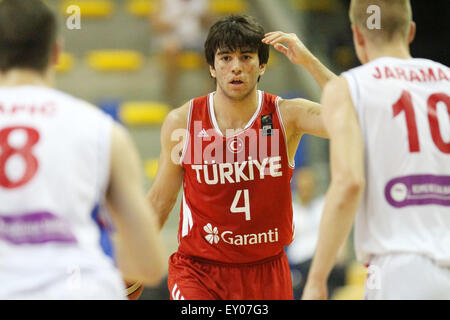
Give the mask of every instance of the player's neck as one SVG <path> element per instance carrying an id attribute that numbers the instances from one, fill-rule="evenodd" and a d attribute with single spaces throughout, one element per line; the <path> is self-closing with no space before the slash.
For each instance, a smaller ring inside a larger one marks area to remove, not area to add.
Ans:
<path id="1" fill-rule="evenodd" d="M 246 124 L 249 119 L 253 116 L 256 111 L 258 107 L 258 93 L 256 87 L 252 92 L 242 99 L 233 99 L 229 97 L 222 91 L 218 87 L 218 89 L 214 95 L 214 109 L 216 117 L 219 122 L 224 122 L 230 124 L 235 123 L 238 127 L 240 122 Z"/>
<path id="2" fill-rule="evenodd" d="M 50 70 L 46 70 L 45 72 L 41 73 L 35 71 L 30 69 L 13 69 L 5 73 L 1 74 L 0 81 L 0 86 L 21 86 L 25 85 L 42 86 L 48 87 L 52 86 L 53 78 Z"/>
<path id="3" fill-rule="evenodd" d="M 370 61 L 383 57 L 390 57 L 402 59 L 411 59 L 412 57 L 410 53 L 409 48 L 401 43 L 399 43 L 394 45 L 376 46 L 372 47 L 371 49 L 367 51 L 367 56 L 369 61 Z"/>

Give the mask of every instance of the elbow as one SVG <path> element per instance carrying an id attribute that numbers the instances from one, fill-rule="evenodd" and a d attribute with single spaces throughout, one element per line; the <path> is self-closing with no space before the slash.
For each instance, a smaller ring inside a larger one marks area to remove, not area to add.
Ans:
<path id="1" fill-rule="evenodd" d="M 148 194 L 147 197 L 148 202 L 151 207 L 152 208 L 156 211 L 157 211 L 158 205 L 158 197 L 156 193 L 156 192 L 153 191 L 153 189 L 151 189 Z"/>
<path id="2" fill-rule="evenodd" d="M 162 228 L 169 214 L 174 206 L 177 199 L 177 195 L 168 199 L 167 196 L 163 197 L 154 192 L 150 192 L 148 195 L 148 202 L 156 215 L 158 219 L 159 227 Z"/>
<path id="3" fill-rule="evenodd" d="M 335 179 L 336 184 L 342 192 L 344 198 L 359 198 L 362 194 L 365 188 L 365 180 L 363 176 L 357 176 L 350 173 L 348 174 L 341 175 Z"/>
<path id="4" fill-rule="evenodd" d="M 354 178 L 350 179 L 347 186 L 348 192 L 352 194 L 359 195 L 364 191 L 365 185 L 365 179 L 363 178 Z"/>
<path id="5" fill-rule="evenodd" d="M 350 216 L 354 216 L 362 198 L 363 193 L 365 188 L 365 183 L 364 179 L 360 179 L 355 177 L 348 177 L 345 179 L 334 180 L 333 194 L 334 194 L 333 198 L 335 199 L 334 206 L 337 211 Z"/>

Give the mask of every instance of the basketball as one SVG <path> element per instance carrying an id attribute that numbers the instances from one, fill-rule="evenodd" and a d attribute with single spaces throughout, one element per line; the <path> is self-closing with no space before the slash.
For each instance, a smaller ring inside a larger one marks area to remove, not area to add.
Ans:
<path id="1" fill-rule="evenodd" d="M 143 286 L 140 282 L 126 282 L 128 281 L 125 282 L 126 286 L 126 294 L 128 299 L 131 300 L 138 300 L 142 293 L 144 287 Z"/>

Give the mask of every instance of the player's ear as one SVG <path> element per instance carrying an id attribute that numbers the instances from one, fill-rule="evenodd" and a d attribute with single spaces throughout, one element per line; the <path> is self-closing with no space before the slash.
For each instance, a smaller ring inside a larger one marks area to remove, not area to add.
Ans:
<path id="1" fill-rule="evenodd" d="M 416 31 L 416 25 L 414 21 L 411 21 L 409 34 L 408 39 L 408 43 L 412 43 L 415 37 Z"/>
<path id="2" fill-rule="evenodd" d="M 365 39 L 362 33 L 359 29 L 355 24 L 352 24 L 351 26 L 353 34 L 353 36 L 355 44 L 356 44 L 361 47 L 364 47 L 365 43 Z"/>
<path id="3" fill-rule="evenodd" d="M 209 67 L 211 76 L 214 78 L 216 78 L 216 70 L 210 65 Z"/>
<path id="4" fill-rule="evenodd" d="M 52 49 L 51 56 L 51 63 L 54 67 L 55 66 L 59 63 L 60 56 L 63 50 L 63 40 L 62 38 L 58 38 L 55 42 Z"/>
<path id="5" fill-rule="evenodd" d="M 267 64 L 261 64 L 259 67 L 259 76 L 262 76 L 265 72 Z"/>

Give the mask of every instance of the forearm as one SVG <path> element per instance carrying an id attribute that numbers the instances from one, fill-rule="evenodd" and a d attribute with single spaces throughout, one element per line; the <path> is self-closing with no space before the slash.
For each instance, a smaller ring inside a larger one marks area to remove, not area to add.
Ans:
<path id="1" fill-rule="evenodd" d="M 262 42 L 274 46 L 275 49 L 287 56 L 290 61 L 295 64 L 300 65 L 306 68 L 320 86 L 323 88 L 327 82 L 337 77 L 336 75 L 323 65 L 304 45 L 296 35 L 292 33 L 288 34 L 280 31 L 266 33 Z"/>
<path id="2" fill-rule="evenodd" d="M 158 231 L 156 216 L 149 209 L 142 197 L 133 199 L 129 204 L 130 210 L 118 209 L 124 213 L 116 217 L 115 224 L 117 232 L 114 236 L 115 248 L 115 252 L 118 266 L 126 280 L 137 280 L 149 285 L 153 285 L 159 282 L 165 271 L 165 255 L 162 240 Z"/>
<path id="3" fill-rule="evenodd" d="M 361 198 L 362 190 L 362 186 L 358 184 L 350 185 L 343 185 L 339 183 L 332 183 L 328 192 L 321 222 L 318 241 L 312 265 L 309 272 L 308 281 L 326 282 L 331 271 L 335 263 L 339 250 L 345 242 L 351 230 L 356 212 Z"/>
<path id="4" fill-rule="evenodd" d="M 127 245 L 123 235 L 116 233 L 113 238 L 115 253 L 115 257 L 117 265 L 123 276 L 125 280 L 130 281 L 142 281 L 142 273 L 134 262 L 137 258 L 133 257 L 133 252 L 136 252 L 136 248 L 131 247 Z"/>
<path id="5" fill-rule="evenodd" d="M 320 86 L 323 89 L 327 82 L 336 78 L 337 76 L 324 65 L 323 65 L 321 61 L 315 57 L 312 53 L 309 53 L 306 58 L 306 62 L 304 65 L 305 69 L 312 75 L 315 80 Z"/>
<path id="6" fill-rule="evenodd" d="M 160 239 L 149 242 L 144 245 L 139 244 L 135 246 L 126 245 L 126 241 L 122 237 L 118 236 L 115 242 L 115 249 L 116 263 L 122 274 L 124 279 L 131 282 L 134 281 L 138 281 L 151 286 L 158 284 L 161 279 L 164 275 L 166 271 L 166 267 L 165 263 L 166 257 L 162 248 L 163 245 Z M 152 244 L 152 250 L 149 250 L 148 244 Z M 156 238 L 160 236 L 154 235 L 150 238 Z M 136 235 L 132 233 L 131 237 L 136 237 Z M 154 243 L 158 243 L 158 246 L 153 245 Z"/>
<path id="7" fill-rule="evenodd" d="M 158 195 L 158 191 L 151 189 L 148 194 L 147 198 L 150 205 L 153 209 L 156 214 L 158 220 L 158 224 L 159 230 L 162 230 L 167 220 L 169 215 L 173 208 L 176 202 L 177 197 L 175 196 L 168 199 L 166 194 L 163 199 L 163 195 Z"/>

